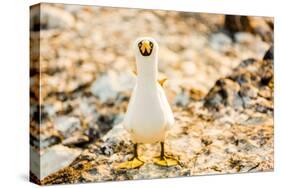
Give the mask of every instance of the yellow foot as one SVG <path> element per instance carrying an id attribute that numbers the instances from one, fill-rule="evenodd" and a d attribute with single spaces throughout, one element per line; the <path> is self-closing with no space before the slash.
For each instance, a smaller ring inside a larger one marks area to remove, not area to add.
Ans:
<path id="1" fill-rule="evenodd" d="M 176 159 L 172 157 L 168 156 L 159 156 L 154 158 L 154 162 L 156 165 L 168 167 L 173 166 L 175 166 L 179 164 L 179 161 Z"/>
<path id="2" fill-rule="evenodd" d="M 120 164 L 117 168 L 118 169 L 134 169 L 139 167 L 143 165 L 145 163 L 137 157 L 133 157 L 133 158 L 127 161 Z"/>

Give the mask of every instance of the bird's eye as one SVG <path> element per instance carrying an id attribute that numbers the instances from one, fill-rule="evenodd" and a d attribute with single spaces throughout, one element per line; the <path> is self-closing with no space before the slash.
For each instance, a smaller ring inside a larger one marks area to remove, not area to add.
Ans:
<path id="1" fill-rule="evenodd" d="M 138 47 L 140 48 L 142 46 L 141 41 L 139 44 L 138 42 Z"/>
<path id="2" fill-rule="evenodd" d="M 153 48 L 153 43 L 152 42 L 149 43 L 151 48 L 152 46 Z"/>

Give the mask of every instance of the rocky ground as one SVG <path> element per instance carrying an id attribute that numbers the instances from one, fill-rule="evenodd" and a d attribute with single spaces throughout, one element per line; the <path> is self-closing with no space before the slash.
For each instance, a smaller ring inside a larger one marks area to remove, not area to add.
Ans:
<path id="1" fill-rule="evenodd" d="M 40 37 L 40 50 L 32 48 L 31 61 L 31 116 L 30 133 L 31 155 L 31 180 L 41 184 L 73 183 L 114 180 L 143 179 L 184 176 L 246 172 L 268 171 L 273 170 L 273 91 L 274 87 L 273 70 L 273 49 L 268 51 L 273 43 L 273 20 L 269 18 L 245 17 L 226 18 L 222 15 L 140 10 L 134 9 L 113 9 L 84 6 L 43 4 L 41 8 L 41 23 L 34 8 L 31 13 L 31 45 L 36 46 Z M 154 37 L 160 43 L 159 66 L 160 76 L 166 76 L 168 80 L 164 87 L 175 116 L 176 122 L 174 128 L 169 132 L 166 143 L 168 153 L 178 158 L 181 164 L 170 168 L 158 167 L 152 163 L 152 157 L 158 154 L 160 149 L 159 144 L 141 145 L 140 152 L 146 163 L 138 169 L 122 171 L 116 169 L 116 165 L 132 156 L 132 143 L 129 136 L 123 128 L 122 121 L 135 80 L 132 72 L 134 65 L 134 58 L 131 46 L 136 37 L 147 35 Z M 39 83 L 42 90 L 39 94 Z M 40 59 L 40 72 L 38 65 Z"/>

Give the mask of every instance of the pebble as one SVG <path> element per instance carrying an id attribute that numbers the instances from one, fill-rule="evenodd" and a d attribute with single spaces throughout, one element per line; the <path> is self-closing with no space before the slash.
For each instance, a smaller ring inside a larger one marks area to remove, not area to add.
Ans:
<path id="1" fill-rule="evenodd" d="M 122 92 L 128 91 L 133 88 L 134 84 L 134 78 L 128 74 L 124 73 L 125 74 L 118 75 L 116 72 L 110 71 L 104 74 L 95 81 L 91 87 L 91 90 L 93 94 L 99 98 L 102 103 L 108 102 L 110 100 L 116 100 L 119 94 Z"/>
<path id="2" fill-rule="evenodd" d="M 192 76 L 196 74 L 197 72 L 197 67 L 195 63 L 193 62 L 183 62 L 181 63 L 183 70 L 187 76 Z"/>
<path id="3" fill-rule="evenodd" d="M 230 49 L 232 44 L 232 39 L 227 35 L 223 33 L 214 33 L 216 34 L 212 34 L 210 38 L 210 44 L 213 49 L 220 51 L 226 51 Z"/>
<path id="4" fill-rule="evenodd" d="M 235 36 L 235 41 L 242 44 L 250 44 L 254 42 L 255 41 L 255 37 L 250 33 L 244 32 L 236 32 L 234 38 Z"/>
<path id="5" fill-rule="evenodd" d="M 182 107 L 186 107 L 190 101 L 189 96 L 185 93 L 187 92 L 184 92 L 177 94 L 174 99 L 173 104 L 175 104 L 177 106 Z"/>
<path id="6" fill-rule="evenodd" d="M 64 116 L 60 116 L 55 118 L 54 121 L 54 125 L 57 130 L 66 138 L 71 136 L 75 131 L 80 130 L 81 130 L 81 126 L 80 121 L 77 117 L 66 116 L 66 115 Z"/>

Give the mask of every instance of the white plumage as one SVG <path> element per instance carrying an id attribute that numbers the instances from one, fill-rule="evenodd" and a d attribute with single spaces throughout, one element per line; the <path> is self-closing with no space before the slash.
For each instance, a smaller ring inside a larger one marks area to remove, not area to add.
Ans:
<path id="1" fill-rule="evenodd" d="M 171 128 L 174 123 L 174 118 L 173 114 L 166 97 L 163 89 L 158 82 L 158 44 L 154 39 L 147 37 L 137 39 L 134 45 L 134 49 L 136 57 L 137 71 L 137 80 L 130 100 L 125 118 L 123 123 L 125 128 L 130 134 L 134 143 L 148 143 L 163 142 L 165 138 L 167 131 Z M 143 49 L 138 47 L 138 44 L 142 41 L 149 41 L 152 45 L 151 54 L 146 56 L 141 53 Z"/>

